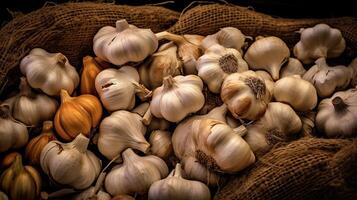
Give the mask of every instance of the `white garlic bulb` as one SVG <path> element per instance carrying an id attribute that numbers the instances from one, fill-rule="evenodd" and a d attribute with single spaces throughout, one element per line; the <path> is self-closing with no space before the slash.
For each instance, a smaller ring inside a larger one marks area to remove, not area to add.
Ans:
<path id="1" fill-rule="evenodd" d="M 301 62 L 297 59 L 293 58 L 289 58 L 288 62 L 281 68 L 280 73 L 280 78 L 287 77 L 285 76 L 298 75 L 303 76 L 306 72 L 306 71 Z"/>
<path id="2" fill-rule="evenodd" d="M 205 51 L 204 55 L 203 55 L 198 59 L 197 64 L 198 76 L 200 76 L 204 82 L 208 85 L 209 90 L 214 93 L 219 93 L 223 80 L 230 74 L 237 72 L 242 72 L 248 70 L 248 65 L 243 59 L 240 53 L 236 49 L 228 48 L 218 45 L 213 45 Z"/>
<path id="3" fill-rule="evenodd" d="M 0 140 L 0 153 L 8 151 L 10 149 L 16 149 L 25 146 L 27 143 L 29 138 L 27 129 L 25 125 L 19 122 L 17 122 L 11 117 L 10 106 L 6 104 L 1 104 L 0 107 Z"/>
<path id="4" fill-rule="evenodd" d="M 289 59 L 290 53 L 289 49 L 285 42 L 278 37 L 270 36 L 271 37 L 266 37 L 256 40 L 248 49 L 244 57 L 248 64 L 250 68 L 256 70 L 260 69 L 265 70 L 271 74 L 273 80 L 278 80 L 279 78 L 280 69 L 283 65 Z"/>
<path id="5" fill-rule="evenodd" d="M 269 103 L 266 111 L 263 117 L 258 120 L 251 125 L 247 127 L 248 131 L 247 135 L 244 138 L 251 148 L 254 153 L 265 153 L 270 147 L 278 142 L 282 142 L 287 141 L 294 139 L 300 131 L 302 127 L 302 123 L 299 117 L 292 108 L 288 105 L 283 103 L 276 102 Z"/>
<path id="6" fill-rule="evenodd" d="M 174 200 L 210 200 L 211 198 L 210 191 L 208 187 L 204 184 L 199 181 L 187 180 L 182 177 L 182 169 L 180 164 L 177 164 L 174 170 L 165 179 L 154 182 L 151 186 L 148 193 L 148 199 L 151 200 L 169 200 L 167 199 Z"/>
<path id="7" fill-rule="evenodd" d="M 156 117 L 165 119 L 172 122 L 176 122 L 180 121 L 184 118 L 189 114 L 198 111 L 204 104 L 204 96 L 202 92 L 203 84 L 200 78 L 194 75 L 182 76 L 180 75 L 173 78 L 172 76 L 165 77 L 163 81 L 163 85 L 155 89 L 153 95 L 152 100 L 150 106 L 150 110 L 152 114 Z"/>
<path id="8" fill-rule="evenodd" d="M 172 155 L 173 151 L 172 143 L 171 138 L 171 133 L 167 131 L 158 130 L 154 130 L 150 135 L 149 140 L 151 147 L 150 149 L 152 154 L 166 160 Z"/>
<path id="9" fill-rule="evenodd" d="M 307 111 L 311 110 L 316 107 L 318 100 L 317 93 L 315 87 L 309 82 L 303 79 L 298 75 L 291 75 L 293 76 L 288 76 L 278 80 L 275 84 L 274 91 L 273 95 L 276 101 L 282 102 L 288 104 L 298 111 Z"/>
<path id="10" fill-rule="evenodd" d="M 357 85 L 357 58 L 356 58 L 354 59 L 353 59 L 349 66 L 349 67 L 352 72 L 352 76 L 351 83 L 352 87 L 356 87 Z"/>
<path id="11" fill-rule="evenodd" d="M 116 65 L 122 65 L 128 62 L 139 62 L 143 60 L 148 56 L 154 53 L 158 47 L 158 41 L 154 33 L 149 29 L 142 29 L 128 23 L 124 18 L 120 20 L 116 21 L 116 27 L 107 26 L 103 27 L 98 31 L 94 37 L 93 42 L 93 50 L 96 55 L 100 58 L 106 61 Z"/>
<path id="12" fill-rule="evenodd" d="M 240 118 L 252 120 L 256 120 L 264 114 L 267 105 L 270 101 L 272 96 L 267 87 L 264 80 L 257 74 L 253 71 L 247 71 L 240 73 L 235 73 L 228 76 L 224 81 L 222 85 L 221 92 L 221 97 L 223 101 L 227 106 L 230 111 L 235 118 Z"/>
<path id="13" fill-rule="evenodd" d="M 104 106 L 108 111 L 114 111 L 122 109 L 131 110 L 135 105 L 135 93 L 143 100 L 151 96 L 151 92 L 143 86 L 139 84 L 139 75 L 135 68 L 127 66 L 125 66 L 118 69 L 107 69 L 100 72 L 97 76 L 95 80 L 95 86 L 97 91 Z"/>
<path id="14" fill-rule="evenodd" d="M 140 66 L 139 70 L 140 78 L 141 82 L 147 87 L 151 89 L 154 89 L 162 85 L 163 78 L 169 75 L 175 76 L 181 74 L 182 68 L 182 61 L 178 58 L 177 51 L 178 48 L 172 41 L 161 46 L 156 53 L 152 55 L 149 61 Z"/>
<path id="15" fill-rule="evenodd" d="M 336 91 L 345 89 L 350 84 L 352 74 L 351 69 L 341 65 L 331 67 L 327 65 L 325 58 L 320 58 L 314 62 L 317 63 L 312 67 L 304 74 L 303 78 L 308 81 L 312 83 L 315 87 L 317 91 L 318 97 L 328 97 L 332 95 Z"/>
<path id="16" fill-rule="evenodd" d="M 341 55 L 345 49 L 346 43 L 339 29 L 332 28 L 325 24 L 318 24 L 313 27 L 299 30 L 301 34 L 300 40 L 294 47 L 293 51 L 295 56 L 301 61 L 306 64 L 312 63 L 312 62 L 321 57 L 326 58 L 333 58 L 337 57 Z"/>
<path id="17" fill-rule="evenodd" d="M 114 167 L 108 174 L 105 180 L 105 187 L 108 192 L 113 196 L 121 194 L 129 194 L 133 193 L 144 194 L 148 191 L 152 183 L 161 179 L 168 175 L 168 168 L 164 161 L 157 157 L 152 155 L 141 157 L 134 153 L 133 149 L 127 148 L 122 154 L 123 159 L 123 163 Z"/>
<path id="18" fill-rule="evenodd" d="M 55 99 L 51 98 L 46 95 L 42 94 L 37 94 L 33 92 L 26 79 L 22 76 L 20 84 L 20 92 L 15 96 L 5 101 L 11 105 L 11 111 L 14 118 L 22 122 L 27 125 L 32 126 L 40 125 L 44 121 L 48 120 L 52 120 L 56 112 L 58 105 L 57 101 Z"/>
<path id="19" fill-rule="evenodd" d="M 43 170 L 51 179 L 57 183 L 64 185 L 68 185 L 76 189 L 83 189 L 87 188 L 95 181 L 99 174 L 101 169 L 101 163 L 99 159 L 92 152 L 87 150 L 87 148 L 90 140 L 80 133 L 72 142 L 68 143 L 62 143 L 58 141 L 52 141 L 47 144 L 44 148 L 41 153 L 41 166 Z"/>
<path id="20" fill-rule="evenodd" d="M 100 125 L 99 131 L 98 146 L 99 151 L 108 159 L 110 160 L 119 155 L 127 148 L 131 148 L 139 150 L 145 153 L 147 153 L 149 149 L 150 145 L 146 140 L 144 136 L 146 132 L 146 126 L 142 123 L 142 118 L 139 114 L 130 112 L 123 110 L 118 111 L 114 112 L 109 116 L 103 119 Z"/>
<path id="21" fill-rule="evenodd" d="M 41 48 L 36 48 L 31 50 L 29 54 L 21 60 L 20 67 L 21 72 L 25 75 L 29 83 L 32 88 L 38 88 L 48 95 L 59 95 L 61 89 L 65 89 L 71 94 L 78 85 L 79 83 L 79 76 L 74 67 L 70 64 L 68 60 L 63 54 L 59 53 L 49 53 Z"/>

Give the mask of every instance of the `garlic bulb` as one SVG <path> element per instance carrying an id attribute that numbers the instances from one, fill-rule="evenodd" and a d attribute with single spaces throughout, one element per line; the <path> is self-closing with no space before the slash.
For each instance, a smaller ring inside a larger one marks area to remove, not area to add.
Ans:
<path id="1" fill-rule="evenodd" d="M 150 89 L 154 89 L 162 85 L 163 79 L 166 76 L 170 75 L 175 76 L 181 74 L 182 69 L 182 63 L 177 54 L 177 46 L 172 42 L 164 44 L 160 47 L 156 53 L 151 56 L 151 62 L 145 62 L 139 69 L 140 79 L 143 84 Z"/>
<path id="2" fill-rule="evenodd" d="M 112 113 L 111 115 L 103 119 L 100 125 L 98 143 L 98 149 L 106 158 L 110 160 L 119 155 L 127 148 L 131 148 L 139 150 L 145 153 L 147 153 L 149 149 L 150 145 L 146 140 L 144 136 L 146 132 L 146 127 L 142 121 L 142 117 L 138 114 L 129 112 L 124 110 L 120 110 Z"/>
<path id="3" fill-rule="evenodd" d="M 158 130 L 154 131 L 150 134 L 149 142 L 151 146 L 151 153 L 154 155 L 166 160 L 172 155 L 173 151 L 173 149 L 171 139 L 171 133 L 166 131 Z"/>
<path id="4" fill-rule="evenodd" d="M 257 119 L 264 114 L 266 108 L 271 99 L 271 95 L 266 85 L 264 80 L 253 71 L 248 71 L 240 73 L 235 73 L 228 76 L 224 81 L 222 85 L 221 93 L 221 97 L 223 101 L 227 106 L 230 111 L 235 118 L 240 118 L 252 120 L 256 120 Z"/>
<path id="5" fill-rule="evenodd" d="M 124 18 L 120 20 L 116 21 L 116 27 L 107 26 L 103 27 L 98 31 L 94 37 L 93 42 L 93 50 L 96 55 L 102 59 L 116 65 L 120 65 L 124 64 L 128 62 L 139 62 L 143 60 L 148 56 L 155 52 L 158 47 L 158 41 L 154 33 L 149 29 L 142 29 L 128 23 Z"/>
<path id="6" fill-rule="evenodd" d="M 223 80 L 230 74 L 237 72 L 242 72 L 248 70 L 248 65 L 243 59 L 240 53 L 236 49 L 228 48 L 218 45 L 213 45 L 205 51 L 204 55 L 199 58 L 197 62 L 197 66 L 198 74 L 202 79 L 208 86 L 209 90 L 214 93 L 219 93 Z"/>
<path id="7" fill-rule="evenodd" d="M 196 64 L 197 60 L 201 55 L 202 53 L 198 45 L 202 42 L 203 36 L 197 35 L 186 35 L 182 36 L 170 33 L 166 31 L 162 31 L 164 32 L 156 33 L 158 40 L 165 39 L 169 40 L 173 42 L 178 46 L 177 53 L 181 60 L 182 60 L 183 66 L 183 70 L 185 75 L 193 74 L 197 75 Z"/>
<path id="8" fill-rule="evenodd" d="M 303 28 L 299 31 L 301 34 L 300 40 L 294 47 L 293 51 L 295 56 L 301 61 L 306 64 L 312 63 L 312 62 L 321 57 L 326 58 L 333 58 L 337 57 L 341 55 L 345 49 L 346 45 L 345 41 L 340 31 L 340 30 L 332 28 L 325 24 L 318 24 L 313 27 L 304 29 Z"/>
<path id="9" fill-rule="evenodd" d="M 10 105 L 11 105 L 12 116 L 16 119 L 22 122 L 27 125 L 32 126 L 36 126 L 40 124 L 46 120 L 51 120 L 55 114 L 56 110 L 57 110 L 58 104 L 56 100 L 47 96 L 43 94 L 38 94 L 34 93 L 28 84 L 26 78 L 22 77 L 19 88 L 20 88 L 20 92 L 15 96 L 11 98 L 4 101 Z"/>
<path id="10" fill-rule="evenodd" d="M 158 118 L 163 118 L 167 120 L 172 122 L 176 122 L 180 121 L 184 118 L 189 114 L 197 111 L 203 106 L 204 102 L 204 97 L 202 92 L 203 84 L 200 78 L 194 75 L 182 76 L 180 75 L 173 78 L 172 76 L 165 77 L 163 81 L 163 85 L 159 87 L 154 90 L 153 97 L 150 106 L 150 110 L 153 115 Z"/>
<path id="11" fill-rule="evenodd" d="M 281 102 L 286 103 L 293 107 L 296 111 L 308 111 L 314 109 L 317 104 L 318 100 L 317 93 L 315 87 L 311 83 L 307 81 L 302 79 L 299 75 L 293 75 L 280 79 L 275 83 L 273 97 L 274 95 L 275 100 Z"/>
<path id="12" fill-rule="evenodd" d="M 122 109 L 131 110 L 135 105 L 135 93 L 143 100 L 151 96 L 151 92 L 143 86 L 139 84 L 139 75 L 135 68 L 127 66 L 125 66 L 118 69 L 108 69 L 104 70 L 98 74 L 95 80 L 95 86 L 98 93 L 102 102 L 104 107 L 109 111 L 114 111 Z"/>
<path id="13" fill-rule="evenodd" d="M 317 114 L 316 119 L 316 124 L 317 128 L 321 133 L 325 133 L 329 137 L 351 137 L 356 135 L 357 131 L 357 88 L 353 88 L 346 91 L 337 92 L 330 98 L 322 100 L 319 105 Z"/>
<path id="14" fill-rule="evenodd" d="M 83 94 L 88 94 L 97 95 L 97 92 L 95 86 L 95 80 L 96 76 L 100 73 L 101 69 L 101 68 L 94 58 L 90 56 L 85 56 L 83 59 L 83 70 L 81 75 L 80 88 L 80 93 Z"/>
<path id="15" fill-rule="evenodd" d="M 133 149 L 127 148 L 122 154 L 123 159 L 123 163 L 114 167 L 108 174 L 105 180 L 105 187 L 108 192 L 113 196 L 121 194 L 129 194 L 133 193 L 144 194 L 148 191 L 152 183 L 161 179 L 168 175 L 168 168 L 163 160 L 157 157 L 152 155 L 141 157 L 134 153 Z"/>
<path id="16" fill-rule="evenodd" d="M 48 95 L 59 95 L 61 89 L 65 89 L 71 94 L 78 85 L 79 83 L 79 76 L 74 67 L 69 63 L 67 58 L 63 54 L 59 53 L 49 53 L 41 48 L 36 48 L 31 50 L 29 54 L 21 60 L 20 67 L 21 72 L 25 75 L 29 83 L 32 88 L 38 88 Z"/>
<path id="17" fill-rule="evenodd" d="M 327 65 L 325 58 L 320 58 L 314 62 L 317 63 L 312 67 L 304 74 L 303 78 L 308 81 L 312 83 L 315 87 L 317 91 L 318 96 L 323 98 L 331 96 L 335 91 L 340 90 L 346 89 L 350 82 L 352 77 L 351 78 L 352 74 L 351 69 L 341 65 L 331 67 Z"/>
<path id="18" fill-rule="evenodd" d="M 9 105 L 5 104 L 1 104 L 0 107 L 0 140 L 0 153 L 8 151 L 10 149 L 15 149 L 20 148 L 27 144 L 29 138 L 27 129 L 25 125 L 20 122 L 18 122 L 13 119 L 12 118 L 10 114 L 10 109 Z"/>
<path id="19" fill-rule="evenodd" d="M 169 176 L 164 179 L 154 182 L 151 186 L 148 193 L 148 200 L 166 200 L 168 199 L 173 200 L 210 200 L 211 198 L 210 191 L 208 187 L 204 184 L 199 181 L 187 180 L 182 177 L 182 169 L 180 164 L 177 164 L 175 168 L 169 175 Z"/>
<path id="20" fill-rule="evenodd" d="M 246 37 L 239 29 L 232 27 L 224 27 L 226 28 L 222 28 L 216 33 L 215 34 L 206 36 L 202 42 L 201 46 L 205 49 L 207 49 L 216 44 L 218 44 L 222 46 L 227 48 L 231 48 L 235 49 L 241 53 L 243 53 L 242 52 L 241 48 L 244 46 Z"/>
<path id="21" fill-rule="evenodd" d="M 289 49 L 285 42 L 277 37 L 271 36 L 256 40 L 248 49 L 244 57 L 248 64 L 250 68 L 256 70 L 261 69 L 265 70 L 270 73 L 274 80 L 279 80 L 279 73 L 280 69 L 283 65 L 289 59 L 290 53 Z"/>
<path id="22" fill-rule="evenodd" d="M 301 62 L 297 59 L 293 58 L 289 58 L 288 62 L 281 68 L 280 73 L 280 78 L 287 77 L 285 76 L 298 75 L 302 76 L 304 75 L 306 71 Z"/>
<path id="23" fill-rule="evenodd" d="M 42 151 L 41 156 L 41 165 L 43 172 L 47 174 L 51 179 L 57 183 L 70 186 L 76 189 L 83 189 L 87 188 L 95 181 L 99 174 L 101 169 L 101 162 L 92 152 L 87 150 L 87 148 L 90 140 L 81 134 L 79 134 L 72 142 L 68 143 L 62 143 L 58 141 L 52 141 L 46 145 Z"/>
<path id="24" fill-rule="evenodd" d="M 269 103 L 266 111 L 263 117 L 258 120 L 248 127 L 248 133 L 244 138 L 251 148 L 254 153 L 263 153 L 267 151 L 270 147 L 278 142 L 282 142 L 286 141 L 291 140 L 299 133 L 302 127 L 302 123 L 299 117 L 292 108 L 288 105 L 283 103 L 276 102 Z"/>
<path id="25" fill-rule="evenodd" d="M 349 66 L 349 67 L 352 72 L 352 76 L 351 83 L 352 87 L 356 87 L 357 85 L 357 58 L 356 58 L 354 59 L 353 59 Z"/>

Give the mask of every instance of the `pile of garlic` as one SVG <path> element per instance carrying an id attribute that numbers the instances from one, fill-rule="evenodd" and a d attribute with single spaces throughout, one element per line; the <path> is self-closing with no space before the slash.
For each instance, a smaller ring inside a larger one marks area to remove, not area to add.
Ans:
<path id="1" fill-rule="evenodd" d="M 347 67 L 342 65 L 330 66 L 327 59 L 338 57 L 344 52 L 346 44 L 340 31 L 323 24 L 300 30 L 301 36 L 292 53 L 284 41 L 276 36 L 259 37 L 249 46 L 246 39 L 253 40 L 234 27 L 223 28 L 215 34 L 206 36 L 194 35 L 178 35 L 167 32 L 154 33 L 149 29 L 138 28 L 123 19 L 116 22 L 116 27 L 107 26 L 100 29 L 93 38 L 93 50 L 96 57 L 87 56 L 83 58 L 83 68 L 80 75 L 62 53 L 51 53 L 39 48 L 34 49 L 21 61 L 20 68 L 23 75 L 18 94 L 5 100 L 0 106 L 0 138 L 0 154 L 26 147 L 25 161 L 36 166 L 59 188 L 68 188 L 49 194 L 42 192 L 41 199 L 60 197 L 70 192 L 72 199 L 131 199 L 137 198 L 160 199 L 212 199 L 215 187 L 227 176 L 240 172 L 255 163 L 257 159 L 278 143 L 297 139 L 307 132 L 311 133 L 316 123 L 317 131 L 328 137 L 353 137 L 357 131 L 357 87 L 357 64 L 356 59 Z M 24 181 L 22 188 L 9 188 L 8 170 L 14 170 L 11 165 L 0 178 L 0 195 L 8 195 L 15 200 L 28 192 L 24 187 L 31 187 L 31 183 Z M 30 139 L 28 127 L 42 127 L 42 134 Z M 30 199 L 39 198 L 39 191 Z M 6 160 L 11 160 L 10 153 Z"/>

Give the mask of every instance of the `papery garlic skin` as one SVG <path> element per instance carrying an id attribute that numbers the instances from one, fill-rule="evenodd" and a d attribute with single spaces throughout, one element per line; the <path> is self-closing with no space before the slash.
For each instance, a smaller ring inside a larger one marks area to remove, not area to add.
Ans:
<path id="1" fill-rule="evenodd" d="M 0 138 L 0 153 L 8 151 L 10 149 L 16 149 L 22 147 L 27 144 L 29 138 L 27 129 L 25 125 L 20 122 L 16 122 L 11 116 L 10 111 L 10 106 L 6 104 L 1 104 L 3 105 L 0 105 Z"/>
<path id="2" fill-rule="evenodd" d="M 280 73 L 280 78 L 282 78 L 293 75 L 298 75 L 303 76 L 306 72 L 306 71 L 302 64 L 298 59 L 294 58 L 289 58 L 288 62 L 281 68 Z"/>
<path id="3" fill-rule="evenodd" d="M 274 91 L 273 95 L 276 101 L 282 102 L 288 104 L 298 111 L 308 111 L 313 109 L 316 107 L 318 100 L 317 93 L 315 87 L 309 82 L 303 79 L 298 75 L 295 75 L 286 77 L 280 79 L 275 83 L 274 87 Z"/>
<path id="4" fill-rule="evenodd" d="M 292 108 L 288 105 L 283 103 L 275 102 L 269 103 L 266 111 L 263 117 L 262 117 L 251 125 L 247 127 L 248 131 L 247 135 L 244 138 L 251 148 L 253 152 L 257 154 L 264 153 L 271 148 L 270 147 L 278 142 L 283 142 L 291 140 L 299 133 L 302 127 L 302 123 L 299 117 Z"/>
<path id="5" fill-rule="evenodd" d="M 357 58 L 354 58 L 350 64 L 349 67 L 350 71 L 352 71 L 352 75 L 351 84 L 352 87 L 356 87 L 357 85 Z"/>
<path id="6" fill-rule="evenodd" d="M 98 93 L 101 101 L 104 107 L 109 111 L 114 111 L 122 109 L 129 110 L 133 109 L 135 105 L 135 94 L 137 94 L 143 99 L 150 96 L 151 92 L 144 87 L 139 84 L 139 75 L 135 68 L 127 66 L 124 66 L 119 69 L 107 69 L 100 72 L 97 76 L 95 80 L 95 86 Z"/>
<path id="7" fill-rule="evenodd" d="M 163 118 L 171 122 L 176 122 L 180 121 L 184 118 L 189 114 L 198 111 L 204 104 L 204 96 L 202 92 L 203 84 L 201 80 L 198 76 L 192 75 L 182 76 L 181 75 L 174 77 L 169 76 L 164 78 L 163 85 L 155 89 L 153 95 L 152 100 L 150 106 L 150 110 L 153 115 L 158 118 Z"/>
<path id="8" fill-rule="evenodd" d="M 280 69 L 290 56 L 290 52 L 288 47 L 283 40 L 277 37 L 271 36 L 270 37 L 266 37 L 256 40 L 248 49 L 244 56 L 244 58 L 248 64 L 250 69 L 257 70 L 261 69 L 265 70 L 271 74 L 273 80 L 278 80 L 279 78 Z"/>
<path id="9" fill-rule="evenodd" d="M 103 27 L 98 31 L 94 37 L 93 42 L 93 50 L 96 55 L 102 59 L 116 65 L 122 65 L 128 62 L 139 62 L 143 60 L 148 56 L 154 53 L 158 47 L 158 41 L 154 33 L 149 29 L 142 29 L 128 23 L 124 18 L 120 20 L 116 21 L 116 27 L 108 26 Z"/>
<path id="10" fill-rule="evenodd" d="M 211 198 L 210 192 L 208 187 L 204 184 L 198 181 L 187 180 L 182 177 L 182 169 L 180 164 L 177 164 L 175 170 L 173 170 L 167 178 L 154 182 L 151 186 L 148 193 L 148 200 L 166 200 L 168 199 L 173 200 L 210 200 Z"/>
<path id="11" fill-rule="evenodd" d="M 59 95 L 61 89 L 65 89 L 71 94 L 78 85 L 79 83 L 79 76 L 74 67 L 70 64 L 68 60 L 63 54 L 59 53 L 49 53 L 41 48 L 36 48 L 31 50 L 29 54 L 21 60 L 20 67 L 21 72 L 25 75 L 31 87 L 41 89 L 45 93 L 52 96 Z"/>
<path id="12" fill-rule="evenodd" d="M 99 159 L 92 152 L 87 150 L 87 148 L 90 140 L 81 134 L 79 134 L 72 142 L 68 143 L 62 143 L 58 141 L 52 141 L 46 145 L 42 151 L 41 156 L 41 166 L 43 170 L 51 179 L 57 183 L 70 186 L 76 189 L 83 189 L 87 188 L 95 181 L 99 174 L 101 169 L 101 163 Z"/>
<path id="13" fill-rule="evenodd" d="M 235 73 L 228 76 L 224 81 L 222 85 L 221 92 L 221 97 L 223 101 L 227 106 L 230 111 L 235 118 L 240 118 L 252 120 L 256 120 L 257 119 L 264 114 L 266 108 L 271 99 L 271 94 L 263 79 L 253 71 L 247 71 L 240 73 Z"/>
<path id="14" fill-rule="evenodd" d="M 326 135 L 331 138 L 341 137 L 344 138 L 351 137 L 356 135 L 357 127 L 357 88 L 353 88 L 346 91 L 337 92 L 330 98 L 325 99 L 321 101 L 318 107 L 318 111 L 316 117 L 316 126 L 318 130 Z"/>
<path id="15" fill-rule="evenodd" d="M 103 119 L 100 125 L 99 131 L 98 146 L 99 151 L 109 160 L 122 153 L 125 149 L 130 148 L 136 149 L 146 153 L 148 152 L 150 145 L 146 140 L 144 136 L 146 132 L 146 126 L 142 122 L 142 118 L 140 115 L 123 110 L 122 110 L 111 113 L 113 114 Z"/>
<path id="16" fill-rule="evenodd" d="M 144 194 L 148 191 L 152 183 L 161 179 L 168 175 L 168 168 L 164 161 L 157 157 L 152 155 L 141 157 L 135 154 L 132 149 L 129 148 L 124 151 L 122 155 L 123 159 L 123 163 L 114 167 L 107 175 L 105 181 L 105 187 L 108 192 L 113 196 L 121 194 L 129 194 L 133 193 Z"/>
<path id="17" fill-rule="evenodd" d="M 198 76 L 207 84 L 210 91 L 214 93 L 219 93 L 220 91 L 223 80 L 230 74 L 237 72 L 242 72 L 248 70 L 248 65 L 243 59 L 240 53 L 236 49 L 228 48 L 218 45 L 213 45 L 205 51 L 204 55 L 199 58 L 197 62 L 197 66 Z"/>
<path id="18" fill-rule="evenodd" d="M 331 96 L 335 91 L 342 90 L 347 88 L 351 80 L 353 74 L 350 69 L 344 66 L 340 65 L 331 67 L 327 65 L 325 58 L 320 58 L 314 62 L 317 63 L 309 69 L 304 75 L 303 78 L 308 81 L 312 83 L 315 87 L 317 91 L 318 96 L 323 98 Z"/>
<path id="19" fill-rule="evenodd" d="M 345 49 L 346 43 L 344 39 L 340 30 L 333 28 L 325 24 L 318 24 L 313 27 L 308 28 L 300 30 L 301 35 L 300 40 L 294 47 L 293 51 L 295 56 L 301 61 L 305 64 L 309 64 L 321 57 L 326 58 L 333 58 L 337 57 L 341 55 Z"/>
<path id="20" fill-rule="evenodd" d="M 171 133 L 167 131 L 156 130 L 151 133 L 149 138 L 149 142 L 151 146 L 151 148 L 150 149 L 152 154 L 166 160 L 173 154 L 173 149 L 171 139 Z"/>

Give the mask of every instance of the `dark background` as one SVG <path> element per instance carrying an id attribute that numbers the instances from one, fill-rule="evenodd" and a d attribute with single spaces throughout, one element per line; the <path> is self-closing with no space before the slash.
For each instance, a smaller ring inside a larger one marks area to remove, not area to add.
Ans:
<path id="1" fill-rule="evenodd" d="M 251 6 L 254 10 L 275 16 L 293 18 L 321 18 L 345 16 L 357 16 L 357 8 L 354 4 L 354 0 L 337 0 L 333 1 L 313 0 L 225 0 L 227 2 L 243 6 Z M 27 13 L 42 7 L 45 4 L 46 0 L 0 0 L 0 24 L 4 25 L 8 21 L 12 19 L 12 14 Z M 181 11 L 193 1 L 191 0 L 172 0 L 175 2 L 163 5 L 163 6 L 177 11 Z M 150 1 L 146 0 L 116 0 L 115 4 L 139 5 L 159 3 L 166 0 L 154 0 Z M 70 0 L 52 0 L 49 2 L 60 3 L 68 2 Z M 105 2 L 113 2 L 113 0 L 92 0 L 90 1 Z M 212 0 L 211 2 L 224 2 L 221 0 Z M 72 0 L 72 2 L 79 2 L 82 0 Z M 12 12 L 8 12 L 9 9 Z"/>

